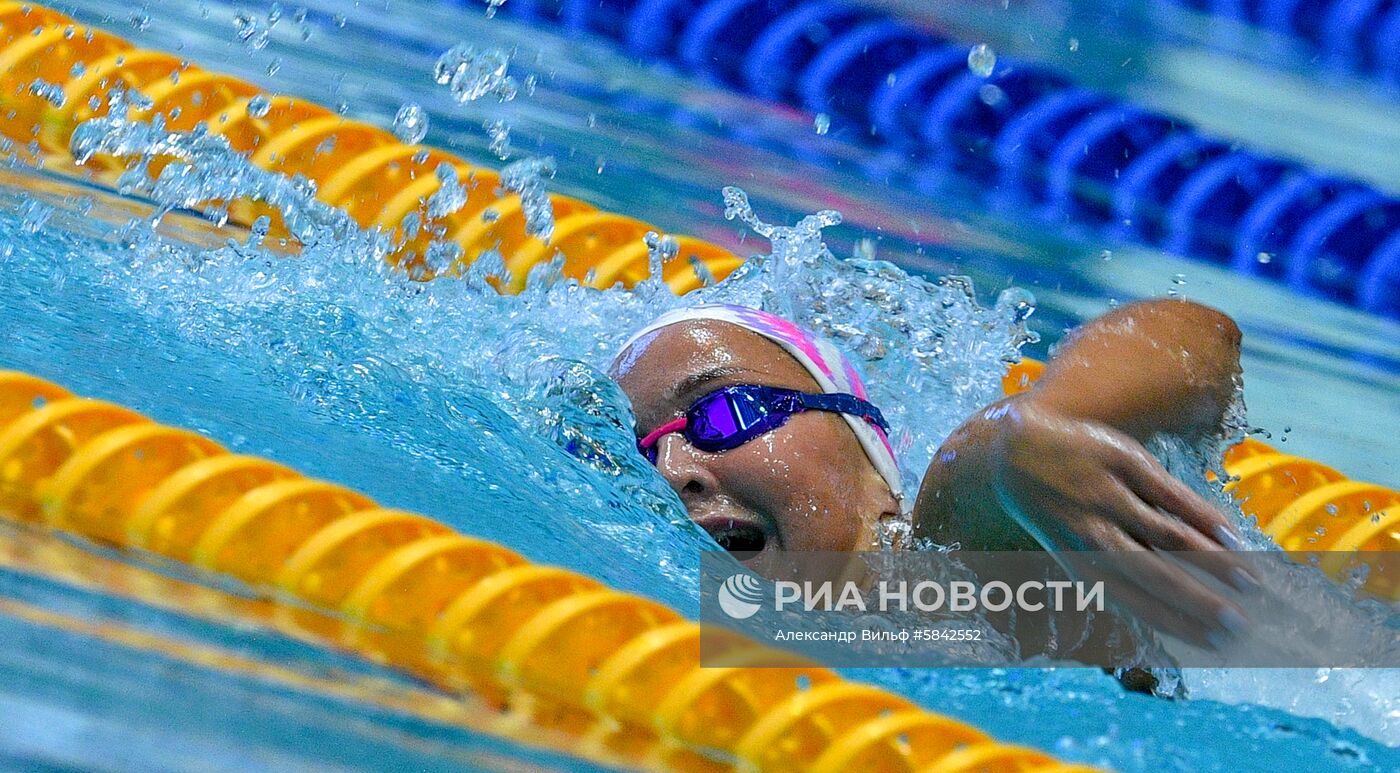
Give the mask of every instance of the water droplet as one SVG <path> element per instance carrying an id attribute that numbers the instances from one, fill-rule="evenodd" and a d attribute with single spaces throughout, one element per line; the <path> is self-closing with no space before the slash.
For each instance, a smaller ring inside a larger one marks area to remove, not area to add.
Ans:
<path id="1" fill-rule="evenodd" d="M 502 169 L 500 176 L 502 187 L 519 194 L 526 223 L 526 233 L 547 242 L 552 235 L 554 228 L 554 218 L 552 202 L 545 189 L 545 180 L 553 178 L 557 169 L 553 157 L 528 158 L 513 162 Z"/>
<path id="2" fill-rule="evenodd" d="M 486 0 L 486 5 L 485 14 L 486 18 L 494 18 L 499 8 L 505 4 L 508 0 Z"/>
<path id="3" fill-rule="evenodd" d="M 269 37 L 267 30 L 262 28 L 258 20 L 246 12 L 240 12 L 235 15 L 233 20 L 237 38 L 247 47 L 253 50 L 261 50 L 267 45 Z"/>
<path id="4" fill-rule="evenodd" d="M 281 57 L 274 59 L 268 66 L 266 70 L 269 76 L 275 76 L 280 71 L 282 64 Z"/>
<path id="5" fill-rule="evenodd" d="M 1273 259 L 1273 255 L 1268 252 L 1262 251 L 1257 254 L 1256 259 L 1257 263 L 1268 265 Z"/>
<path id="6" fill-rule="evenodd" d="M 246 246 L 249 248 L 257 248 L 264 242 L 270 230 L 271 224 L 270 216 L 262 215 L 257 218 L 251 226 Z"/>
<path id="7" fill-rule="evenodd" d="M 1172 279 L 1172 283 L 1175 285 L 1182 286 L 1186 284 L 1186 278 L 1184 274 L 1177 273 L 1173 275 Z"/>
<path id="8" fill-rule="evenodd" d="M 1023 288 L 1013 286 L 1005 289 L 999 295 L 996 302 L 996 307 L 1014 323 L 1022 322 L 1031 316 L 1035 311 L 1036 301 L 1034 295 L 1029 291 Z"/>
<path id="9" fill-rule="evenodd" d="M 1001 104 L 1005 101 L 1005 93 L 1001 88 L 994 84 L 989 83 L 981 86 L 978 92 L 979 99 L 987 106 L 995 107 Z"/>
<path id="10" fill-rule="evenodd" d="M 130 18 L 130 23 L 133 29 L 139 32 L 144 32 L 149 28 L 151 19 L 148 14 L 142 13 L 133 13 Z"/>
<path id="11" fill-rule="evenodd" d="M 489 95 L 495 96 L 501 102 L 514 100 L 518 89 L 515 79 L 508 74 L 510 55 L 501 49 L 494 48 L 478 51 L 471 44 L 459 43 L 440 56 L 435 65 L 434 78 L 436 83 L 447 86 L 458 101 L 464 103 Z"/>
<path id="12" fill-rule="evenodd" d="M 680 250 L 679 242 L 673 237 L 669 235 L 661 235 L 654 231 L 647 231 L 643 238 L 648 250 L 649 262 L 649 279 L 658 282 L 662 281 L 664 265 L 677 257 Z"/>
<path id="13" fill-rule="evenodd" d="M 422 107 L 412 102 L 401 105 L 394 118 L 392 127 L 394 135 L 401 141 L 407 144 L 416 144 L 422 141 L 428 132 L 429 124 L 429 117 Z"/>
<path id="14" fill-rule="evenodd" d="M 266 116 L 270 110 L 270 100 L 266 95 L 260 94 L 250 99 L 246 107 L 247 114 L 254 118 L 262 118 Z"/>
<path id="15" fill-rule="evenodd" d="M 1069 41 L 1068 47 L 1070 52 L 1076 52 L 1079 50 L 1080 42 L 1077 38 L 1071 37 Z"/>
<path id="16" fill-rule="evenodd" d="M 502 160 L 508 159 L 512 153 L 511 142 L 511 125 L 504 120 L 488 120 L 482 125 L 487 132 L 490 139 L 488 148 L 496 157 Z"/>
<path id="17" fill-rule="evenodd" d="M 986 44 L 979 43 L 971 48 L 967 58 L 968 67 L 974 74 L 984 78 L 988 77 L 993 73 L 997 60 L 995 52 Z"/>
<path id="18" fill-rule="evenodd" d="M 1103 249 L 1100 254 L 1100 259 L 1104 261 L 1108 261 L 1112 260 L 1113 256 L 1113 252 L 1108 249 Z"/>
<path id="19" fill-rule="evenodd" d="M 825 113 L 818 113 L 814 118 L 814 126 L 815 130 L 818 135 L 826 135 L 830 127 L 830 117 Z"/>
<path id="20" fill-rule="evenodd" d="M 877 258 L 877 249 L 875 241 L 870 238 L 862 238 L 855 243 L 853 250 L 853 259 L 872 261 Z"/>
<path id="21" fill-rule="evenodd" d="M 456 170 L 451 164 L 444 162 L 438 165 L 435 174 L 440 183 L 439 189 L 428 197 L 427 212 L 431 219 L 440 220 L 461 209 L 466 203 L 468 196 L 468 187 L 460 181 Z"/>
<path id="22" fill-rule="evenodd" d="M 41 79 L 37 79 L 30 84 L 29 92 L 34 95 L 46 100 L 55 107 L 62 108 L 66 102 L 66 97 L 62 86 L 55 83 L 50 83 Z"/>

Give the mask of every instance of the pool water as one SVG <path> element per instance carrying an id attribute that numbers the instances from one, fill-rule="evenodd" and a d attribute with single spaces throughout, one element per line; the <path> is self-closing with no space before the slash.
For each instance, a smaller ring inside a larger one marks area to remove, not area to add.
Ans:
<path id="1" fill-rule="evenodd" d="M 748 252 L 769 252 L 769 242 L 725 215 L 721 186 L 745 188 L 760 219 L 787 225 L 818 209 L 840 209 L 845 222 L 822 231 L 784 232 L 776 256 L 708 294 L 800 312 L 820 297 L 855 326 L 852 346 L 900 345 L 870 367 L 915 468 L 963 414 L 996 394 L 1002 358 L 1023 339 L 1015 316 L 995 299 L 1013 282 L 1036 295 L 1029 352 L 1040 356 L 1066 329 L 1118 301 L 1173 292 L 1227 309 L 1243 327 L 1249 419 L 1288 451 L 1323 460 L 1356 477 L 1395 486 L 1400 408 L 1400 326 L 1201 265 L 1124 246 L 1076 240 L 988 208 L 978 193 L 947 180 L 939 197 L 870 182 L 864 150 L 817 135 L 809 119 L 639 67 L 607 50 L 433 3 L 308 3 L 304 22 L 288 11 L 261 48 L 240 37 L 239 12 L 265 28 L 272 3 L 153 4 L 135 11 L 79 1 L 66 7 L 147 47 L 174 49 L 194 62 L 328 104 L 385 127 L 408 101 L 429 114 L 427 142 L 451 147 L 473 163 L 500 166 L 485 121 L 509 121 L 515 157 L 553 155 L 559 172 L 547 187 Z M 619 340 L 674 300 L 653 289 L 632 294 L 537 286 L 520 298 L 498 298 L 479 282 L 415 284 L 386 271 L 368 243 L 340 233 L 295 258 L 281 257 L 184 215 L 167 215 L 153 233 L 148 205 L 19 168 L 0 178 L 0 367 L 17 367 L 217 438 L 237 452 L 259 454 L 506 544 L 534 561 L 565 565 L 695 614 L 696 554 L 707 538 L 689 525 L 669 489 L 634 456 L 623 398 L 598 372 Z M 329 768 L 373 767 L 391 753 L 407 765 L 502 768 L 512 761 L 573 768 L 573 761 L 511 746 L 425 709 L 427 691 L 392 674 L 237 623 L 235 613 L 151 612 L 149 602 L 70 591 L 84 580 L 46 581 L 24 550 L 10 548 L 0 572 L 13 641 L 36 641 L 34 648 L 6 648 L 4 704 L 27 726 L 54 728 L 40 739 L 0 731 L 0 758 L 86 764 L 121 737 L 132 750 L 156 749 L 172 692 L 187 695 L 179 731 L 206 744 L 211 765 L 282 767 L 321 760 Z M 1181 676 L 1193 699 L 1179 702 L 1128 694 L 1095 670 L 932 670 L 855 672 L 1009 740 L 1123 770 L 1392 769 L 1400 765 L 1400 676 L 1394 671 L 1188 671 Z M 458 41 L 513 50 L 512 73 L 537 80 L 513 100 L 460 103 L 432 80 L 435 59 Z M 873 254 L 921 277 L 970 276 L 977 303 L 956 283 L 928 284 L 886 269 L 857 270 L 820 255 L 819 237 L 838 255 Z M 136 638 L 101 638 L 82 621 L 99 621 L 181 642 L 184 654 L 145 655 Z M 234 653 L 254 665 L 242 671 L 188 655 L 200 646 Z M 840 302 L 849 286 L 878 289 L 881 303 Z M 25 533 L 4 544 L 45 546 L 53 538 Z M 160 673 L 144 703 L 129 698 Z M 140 768 L 136 751 L 111 767 Z M 190 758 L 167 757 L 161 764 L 181 770 Z M 896 332 L 903 321 L 925 337 Z"/>

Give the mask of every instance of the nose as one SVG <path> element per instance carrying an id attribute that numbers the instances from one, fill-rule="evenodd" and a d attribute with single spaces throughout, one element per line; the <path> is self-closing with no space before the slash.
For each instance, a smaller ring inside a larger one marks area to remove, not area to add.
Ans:
<path id="1" fill-rule="evenodd" d="M 657 457 L 656 468 L 681 498 L 683 503 L 715 492 L 719 486 L 718 480 L 698 456 L 698 452 L 679 434 L 671 434 L 660 439 L 657 444 Z"/>

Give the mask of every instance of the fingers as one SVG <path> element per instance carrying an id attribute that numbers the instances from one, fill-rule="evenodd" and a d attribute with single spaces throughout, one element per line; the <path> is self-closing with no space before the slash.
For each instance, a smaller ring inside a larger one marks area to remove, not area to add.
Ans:
<path id="1" fill-rule="evenodd" d="M 1212 632 L 1194 620 L 1162 604 L 1150 594 L 1119 578 L 1112 598 L 1122 609 L 1154 630 L 1167 634 L 1202 649 L 1212 649 Z"/>
<path id="2" fill-rule="evenodd" d="M 1143 545 L 1163 551 L 1191 553 L 1187 560 L 1208 572 L 1222 582 L 1242 592 L 1255 592 L 1260 586 L 1242 559 L 1227 552 L 1216 542 L 1209 539 L 1174 516 L 1148 504 L 1125 486 L 1120 486 L 1109 495 L 1101 515 L 1114 521 L 1131 537 Z"/>
<path id="3" fill-rule="evenodd" d="M 1171 513 L 1216 544 L 1227 549 L 1238 549 L 1238 537 L 1224 514 L 1191 489 L 1187 484 L 1170 474 L 1153 456 L 1140 446 L 1134 448 L 1124 448 L 1116 460 L 1119 473 L 1123 475 L 1129 487 L 1148 504 Z"/>
<path id="4" fill-rule="evenodd" d="M 1134 451 L 1127 451 L 1119 458 L 1120 470 L 1132 490 L 1147 505 L 1165 512 L 1192 528 L 1207 540 L 1189 539 L 1190 547 L 1173 547 L 1163 542 L 1144 540 L 1148 544 L 1167 550 L 1240 551 L 1243 547 L 1240 537 L 1224 514 L 1170 473 L 1144 449 L 1139 447 Z M 1220 555 L 1203 555 L 1192 559 L 1222 581 L 1243 592 L 1255 592 L 1260 586 L 1259 580 L 1242 559 Z"/>
<path id="5" fill-rule="evenodd" d="M 1136 615 L 1154 627 L 1199 647 L 1214 649 L 1248 624 L 1239 607 L 1209 588 L 1166 555 L 1151 551 L 1112 524 L 1104 524 L 1096 541 L 1103 550 L 1117 551 L 1122 555 L 1100 560 L 1100 569 L 1116 581 L 1109 587 L 1113 596 Z"/>

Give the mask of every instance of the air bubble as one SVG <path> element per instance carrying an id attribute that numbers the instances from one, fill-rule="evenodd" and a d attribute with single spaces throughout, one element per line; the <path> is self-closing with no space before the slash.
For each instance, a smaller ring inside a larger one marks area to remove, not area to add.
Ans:
<path id="1" fill-rule="evenodd" d="M 814 118 L 814 128 L 817 135 L 826 135 L 830 127 L 830 116 L 825 113 L 818 113 Z"/>
<path id="2" fill-rule="evenodd" d="M 250 99 L 246 107 L 247 114 L 251 117 L 256 118 L 263 118 L 270 112 L 270 100 L 266 95 L 260 94 Z"/>

